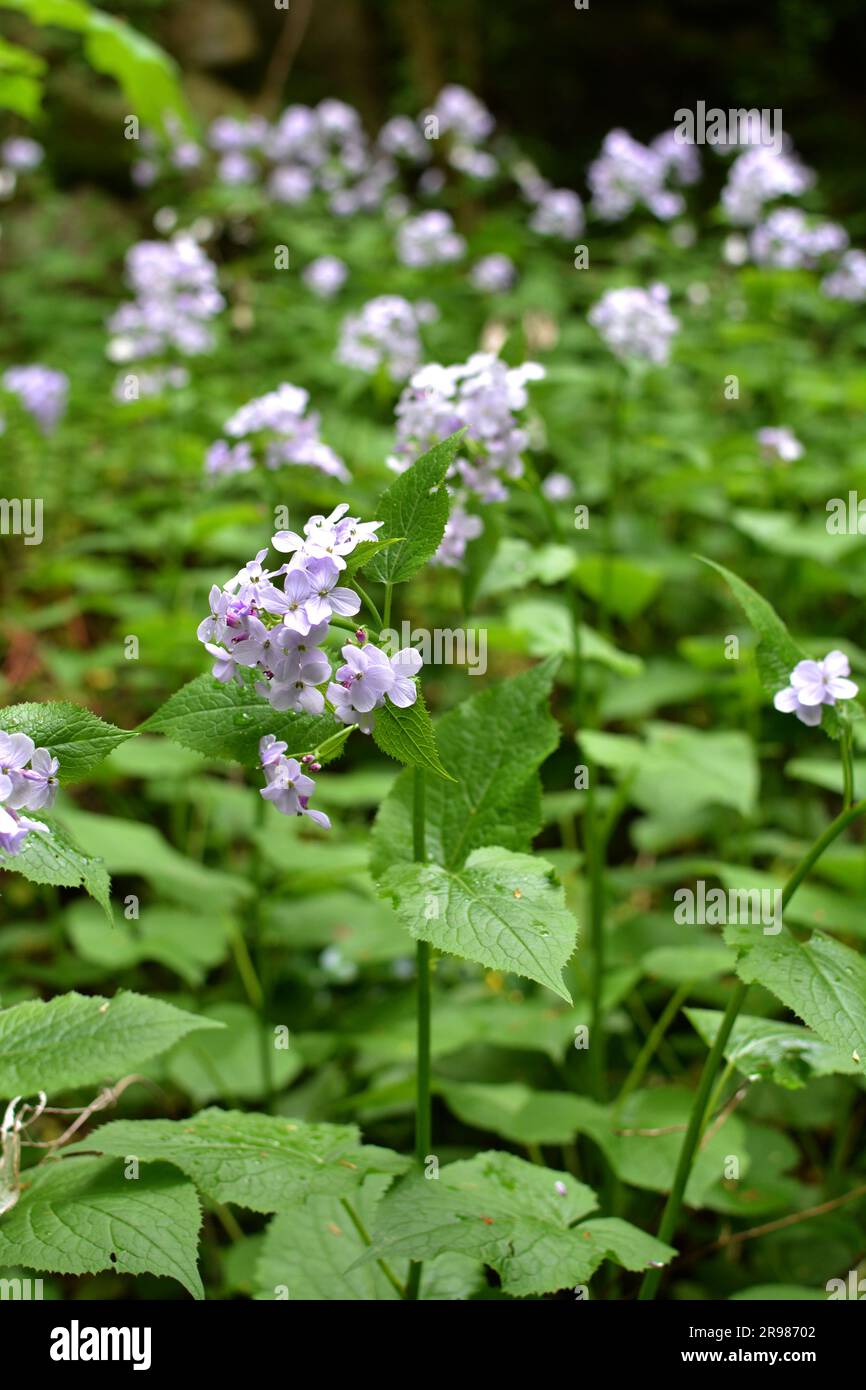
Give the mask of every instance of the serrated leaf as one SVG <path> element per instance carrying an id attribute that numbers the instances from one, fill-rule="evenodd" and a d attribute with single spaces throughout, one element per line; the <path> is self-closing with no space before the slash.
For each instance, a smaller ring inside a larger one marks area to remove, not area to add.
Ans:
<path id="1" fill-rule="evenodd" d="M 380 498 L 376 506 L 376 517 L 385 523 L 379 535 L 382 540 L 403 538 L 374 557 L 366 570 L 372 577 L 386 583 L 400 583 L 410 579 L 433 555 L 441 544 L 449 514 L 450 500 L 444 481 L 464 434 L 460 431 L 435 445 L 399 476 Z"/>
<path id="2" fill-rule="evenodd" d="M 374 557 L 381 552 L 401 542 L 405 537 L 394 537 L 386 540 L 374 540 L 361 542 L 355 548 L 345 559 L 345 567 L 340 576 L 340 584 L 345 586 L 353 575 L 364 570 Z"/>
<path id="3" fill-rule="evenodd" d="M 726 928 L 725 939 L 739 951 L 736 968 L 743 982 L 761 984 L 775 995 L 828 1045 L 852 1058 L 860 1074 L 866 1075 L 866 961 L 856 951 L 816 931 L 808 941 L 800 942 L 784 931 L 777 936 L 754 939 L 754 929 L 741 925 Z"/>
<path id="4" fill-rule="evenodd" d="M 434 1183 L 412 1174 L 383 1199 L 373 1235 L 373 1245 L 363 1260 L 404 1256 L 423 1261 L 446 1251 L 473 1253 L 498 1272 L 504 1292 L 516 1297 L 540 1295 L 588 1281 L 604 1258 L 611 1258 L 631 1269 L 646 1268 L 651 1261 L 667 1262 L 675 1251 L 617 1219 L 599 1219 L 575 1225 L 597 1205 L 594 1192 L 568 1174 L 529 1163 L 505 1152 L 485 1152 L 468 1161 L 450 1164 L 440 1169 L 439 1180 Z"/>
<path id="5" fill-rule="evenodd" d="M 62 887 L 83 887 L 102 909 L 112 924 L 113 918 L 110 896 L 111 881 L 104 862 L 101 858 L 86 853 L 63 827 L 53 820 L 44 820 L 47 832 L 31 831 L 18 855 L 8 856 L 0 850 L 0 869 L 21 874 L 31 882 Z"/>
<path id="6" fill-rule="evenodd" d="M 417 767 L 430 771 L 449 782 L 457 781 L 442 765 L 437 747 L 433 726 L 421 690 L 419 686 L 414 704 L 402 709 L 387 702 L 376 712 L 373 734 L 374 741 L 383 752 L 408 767 Z"/>
<path id="7" fill-rule="evenodd" d="M 59 761 L 59 781 L 64 784 L 83 778 L 119 745 L 135 736 L 135 731 L 121 730 L 85 709 L 68 702 L 33 702 L 14 705 L 0 710 L 0 730 L 9 733 L 23 733 L 29 735 L 38 747 L 46 747 Z"/>
<path id="8" fill-rule="evenodd" d="M 310 1195 L 340 1195 L 352 1191 L 368 1172 L 400 1173 L 410 1161 L 387 1149 L 361 1145 L 355 1126 L 306 1122 L 274 1116 L 210 1108 L 186 1120 L 115 1121 L 102 1126 L 85 1141 L 89 1149 L 120 1156 L 134 1155 L 142 1162 L 169 1161 L 190 1177 L 199 1189 L 215 1201 L 236 1203 L 259 1212 L 272 1212 L 305 1200 Z"/>
<path id="9" fill-rule="evenodd" d="M 28 1170 L 18 1203 L 0 1220 L 0 1267 L 13 1265 L 65 1274 L 92 1274 L 110 1270 L 127 1274 L 147 1273 L 177 1280 L 197 1299 L 205 1297 L 197 1267 L 197 1242 L 202 1213 L 194 1186 L 169 1167 L 157 1167 L 141 1174 L 135 1181 L 125 1179 L 122 1162 L 72 1156 Z"/>
<path id="10" fill-rule="evenodd" d="M 109 1083 L 165 1050 L 194 1029 L 219 1027 L 216 1023 L 163 1002 L 123 990 L 112 998 L 67 993 L 49 1001 L 29 1000 L 0 1011 L 0 1096 L 8 1097 L 45 1091 L 50 1094 L 64 1089 Z"/>
<path id="11" fill-rule="evenodd" d="M 240 762 L 251 769 L 259 766 L 258 744 L 261 737 L 270 733 L 287 742 L 289 756 L 309 752 L 335 731 L 333 715 L 312 716 L 290 712 L 277 712 L 257 693 L 251 683 L 223 685 L 208 675 L 201 675 L 173 695 L 140 727 L 144 730 L 159 732 L 184 746 L 214 757 Z"/>
<path id="12" fill-rule="evenodd" d="M 497 970 L 516 973 L 545 985 L 570 1003 L 572 999 L 562 980 L 562 970 L 576 946 L 577 923 L 565 904 L 562 887 L 555 882 L 553 868 L 543 859 L 492 847 L 475 850 L 462 868 L 452 870 L 432 864 L 395 865 L 382 877 L 381 892 L 392 899 L 398 915 L 416 940 L 425 940 L 444 951 Z"/>
<path id="13" fill-rule="evenodd" d="M 428 858 L 447 867 L 458 867 L 475 848 L 492 844 L 516 851 L 526 851 L 541 827 L 540 782 L 536 771 L 559 743 L 559 729 L 547 706 L 557 663 L 551 659 L 469 698 L 437 722 L 435 732 L 441 763 L 459 786 L 429 780 L 425 790 L 425 827 Z M 373 872 L 378 876 L 395 863 L 412 861 L 412 774 L 403 773 L 379 809 L 373 836 Z"/>
<path id="14" fill-rule="evenodd" d="M 860 1069 L 851 1056 L 825 1042 L 809 1029 L 769 1019 L 740 1015 L 734 1025 L 724 1050 L 725 1059 L 746 1076 L 772 1081 L 789 1089 L 802 1088 L 812 1077 L 836 1074 L 856 1074 Z M 718 1011 L 686 1008 L 685 1014 L 707 1045 L 712 1046 L 724 1015 Z"/>

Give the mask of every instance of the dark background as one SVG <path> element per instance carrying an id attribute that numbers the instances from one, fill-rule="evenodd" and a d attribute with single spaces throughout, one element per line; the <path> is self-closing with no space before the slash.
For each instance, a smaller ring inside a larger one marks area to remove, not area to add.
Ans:
<path id="1" fill-rule="evenodd" d="M 331 94 L 357 105 L 372 128 L 395 111 L 418 111 L 447 80 L 463 83 L 483 97 L 504 129 L 513 131 L 555 181 L 585 190 L 584 172 L 607 130 L 619 124 L 644 140 L 671 126 L 675 110 L 704 98 L 708 105 L 783 108 L 783 123 L 804 160 L 819 169 L 829 205 L 841 214 L 861 211 L 865 205 L 862 137 L 866 124 L 866 5 L 860 0 L 591 0 L 587 10 L 575 10 L 573 0 L 290 0 L 289 11 L 276 9 L 273 0 L 109 0 L 102 6 L 156 37 L 181 62 L 192 102 L 203 117 L 236 105 L 239 98 L 271 114 L 289 101 L 312 102 Z M 48 114 L 64 113 L 55 126 L 55 165 L 62 178 L 109 171 L 117 142 L 100 140 L 98 128 L 114 98 L 67 58 L 76 41 L 54 31 L 48 57 L 57 56 Z M 3 15 L 0 29 L 19 22 Z"/>

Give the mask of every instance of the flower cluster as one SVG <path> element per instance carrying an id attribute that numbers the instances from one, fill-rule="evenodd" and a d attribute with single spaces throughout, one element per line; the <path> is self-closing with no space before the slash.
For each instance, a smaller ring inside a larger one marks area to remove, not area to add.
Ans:
<path id="1" fill-rule="evenodd" d="M 319 414 L 307 411 L 310 396 L 306 390 L 284 382 L 279 388 L 247 403 L 235 412 L 224 425 L 224 432 L 230 438 L 217 440 L 206 453 L 205 470 L 213 476 L 228 476 L 251 471 L 260 459 L 268 469 L 275 470 L 284 465 L 307 465 L 345 483 L 350 476 L 341 458 L 319 438 Z"/>
<path id="2" fill-rule="evenodd" d="M 788 427 L 765 427 L 756 432 L 756 438 L 764 458 L 769 461 L 792 462 L 798 460 L 804 454 L 804 448 L 802 444 Z"/>
<path id="3" fill-rule="evenodd" d="M 205 152 L 199 144 L 191 138 L 180 122 L 170 113 L 166 113 L 163 120 L 163 129 L 159 136 L 154 130 L 140 130 L 138 144 L 144 154 L 133 162 L 130 173 L 133 183 L 139 188 L 149 188 L 168 171 L 185 174 L 198 169 L 202 164 Z"/>
<path id="4" fill-rule="evenodd" d="M 840 299 L 852 302 L 863 302 L 866 298 L 866 252 L 859 250 L 850 250 L 842 256 L 837 267 L 821 281 L 821 289 L 824 295 L 830 298 Z"/>
<path id="5" fill-rule="evenodd" d="M 611 290 L 605 293 L 589 312 L 588 320 L 598 331 L 611 352 L 620 359 L 644 360 L 659 365 L 666 365 L 669 357 L 672 340 L 679 327 L 679 322 L 668 307 L 669 292 L 666 286 L 656 283 L 648 290 L 632 287 Z"/>
<path id="6" fill-rule="evenodd" d="M 842 227 L 830 221 L 817 222 L 810 220 L 799 207 L 788 206 L 774 209 L 767 218 L 752 230 L 749 241 L 752 258 L 757 265 L 785 269 L 813 268 L 829 257 L 841 254 L 848 245 L 848 235 Z"/>
<path id="7" fill-rule="evenodd" d="M 306 266 L 301 277 L 305 285 L 318 297 L 326 300 L 334 297 L 344 285 L 348 275 L 346 263 L 331 254 L 316 258 Z"/>
<path id="8" fill-rule="evenodd" d="M 802 164 L 792 152 L 775 153 L 771 148 L 761 146 L 749 148 L 734 160 L 721 196 L 722 204 L 731 222 L 741 225 L 751 225 L 758 221 L 766 204 L 785 196 L 798 197 L 808 190 L 814 182 L 814 174 Z"/>
<path id="9" fill-rule="evenodd" d="M 507 482 L 523 475 L 522 453 L 529 447 L 529 433 L 517 417 L 528 405 L 527 383 L 544 377 L 544 369 L 534 361 L 510 369 L 495 354 L 476 353 L 465 363 L 447 367 L 431 363 L 414 374 L 396 406 L 397 436 L 395 453 L 387 462 L 398 473 L 408 467 L 412 460 L 442 439 L 462 428 L 466 431 L 459 455 L 447 475 L 455 500 L 447 532 L 436 558 L 442 564 L 455 565 L 462 559 L 467 542 L 482 532 L 480 518 L 467 514 L 464 504 L 470 494 L 487 503 L 507 498 Z"/>
<path id="10" fill-rule="evenodd" d="M 450 134 L 458 141 L 466 145 L 479 145 L 492 134 L 495 124 L 493 116 L 480 100 L 466 88 L 456 84 L 447 84 L 438 94 L 431 113 L 437 118 L 440 134 Z"/>
<path id="11" fill-rule="evenodd" d="M 46 435 L 53 432 L 67 408 L 69 381 L 65 373 L 39 364 L 12 366 L 3 374 L 2 384 L 6 391 L 17 397 L 24 410 L 32 417 L 40 431 Z M 4 428 L 2 417 L 0 417 L 0 434 Z"/>
<path id="12" fill-rule="evenodd" d="M 393 381 L 405 381 L 419 365 L 424 356 L 418 326 L 437 317 L 437 311 L 431 303 L 423 301 L 414 305 L 398 295 L 381 295 L 365 303 L 358 312 L 348 315 L 342 322 L 336 356 L 338 362 L 373 376 L 381 366 Z"/>
<path id="13" fill-rule="evenodd" d="M 11 857 L 19 853 L 31 831 L 47 832 L 47 826 L 21 812 L 51 809 L 55 798 L 57 787 L 59 762 L 47 749 L 36 747 L 32 738 L 22 733 L 7 733 L 0 730 L 0 849 Z"/>
<path id="14" fill-rule="evenodd" d="M 467 247 L 464 238 L 456 232 L 451 216 L 442 210 L 434 209 L 409 218 L 402 222 L 397 230 L 396 249 L 399 260 L 408 267 L 419 268 L 448 263 L 461 259 Z"/>
<path id="15" fill-rule="evenodd" d="M 604 138 L 600 155 L 588 168 L 587 179 L 592 195 L 593 210 L 602 220 L 612 222 L 622 220 L 641 204 L 661 219 L 668 220 L 682 212 L 685 205 L 681 194 L 667 186 L 669 182 L 679 185 L 693 184 L 700 176 L 700 163 L 695 147 L 675 140 L 673 131 L 663 133 L 647 146 L 636 140 L 626 130 L 614 129 Z"/>
<path id="16" fill-rule="evenodd" d="M 414 679 L 422 665 L 420 654 L 408 647 L 390 657 L 370 642 L 362 628 L 341 649 L 343 664 L 334 673 L 325 649 L 333 620 L 354 617 L 360 610 L 360 597 L 354 590 L 338 583 L 348 557 L 360 543 L 374 541 L 381 522 L 364 522 L 347 515 L 349 505 L 343 502 L 329 516 L 314 515 L 305 523 L 302 534 L 281 530 L 271 538 L 274 549 L 292 558 L 273 572 L 263 567 L 267 549 L 263 549 L 223 586 L 210 589 L 210 613 L 196 632 L 213 662 L 212 672 L 217 681 L 243 683 L 247 670 L 255 679 L 255 691 L 276 710 L 321 715 L 328 709 L 338 723 L 371 733 L 376 711 L 387 700 L 402 709 L 415 703 L 417 691 Z M 283 813 L 306 815 L 327 829 L 328 818 L 307 808 L 315 785 L 303 769 L 319 771 L 314 751 L 298 759 L 286 756 L 287 745 L 270 734 L 260 741 L 260 758 L 267 782 L 261 794 Z"/>
<path id="17" fill-rule="evenodd" d="M 790 685 L 774 695 L 774 707 L 781 712 L 794 713 L 800 721 L 809 726 L 818 726 L 822 719 L 822 707 L 835 705 L 837 700 L 850 700 L 858 694 L 858 687 L 850 678 L 850 664 L 846 655 L 838 650 L 833 650 L 821 661 L 804 660 L 797 663 L 790 676 Z"/>
<path id="18" fill-rule="evenodd" d="M 565 188 L 545 188 L 537 199 L 535 208 L 530 220 L 530 228 L 541 235 L 569 240 L 580 234 L 584 225 L 583 203 L 577 193 Z"/>
<path id="19" fill-rule="evenodd" d="M 272 734 L 264 736 L 260 741 L 259 748 L 260 761 L 265 775 L 265 785 L 260 792 L 261 797 L 270 802 L 281 814 L 306 816 L 324 829 L 330 829 L 330 821 L 325 813 L 309 808 L 309 801 L 315 790 L 315 781 L 302 770 L 302 763 L 317 772 L 320 766 L 311 754 L 304 755 L 300 762 L 294 758 L 285 756 L 288 745 Z"/>
<path id="20" fill-rule="evenodd" d="M 195 356 L 208 352 L 215 345 L 211 320 L 224 308 L 224 300 L 217 287 L 217 268 L 192 236 L 181 234 L 166 242 L 146 240 L 132 246 L 126 256 L 126 279 L 136 298 L 119 306 L 108 322 L 110 338 L 106 355 L 115 363 L 127 363 L 177 352 L 184 356 Z M 116 385 L 115 395 L 118 400 L 131 399 Z M 169 377 L 163 377 L 165 384 L 173 384 Z"/>

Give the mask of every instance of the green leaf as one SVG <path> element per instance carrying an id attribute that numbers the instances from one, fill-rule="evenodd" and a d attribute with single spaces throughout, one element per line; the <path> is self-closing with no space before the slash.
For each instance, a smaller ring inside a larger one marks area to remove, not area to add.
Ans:
<path id="1" fill-rule="evenodd" d="M 148 38 L 121 20 L 103 12 L 80 0 L 2 0 L 2 8 L 16 10 L 37 25 L 51 25 L 82 34 L 86 57 L 96 71 L 114 78 L 122 88 L 131 110 L 146 125 L 162 130 L 166 114 L 173 113 L 189 129 L 192 123 L 180 83 L 179 71 L 172 59 Z"/>
<path id="2" fill-rule="evenodd" d="M 271 1212 L 299 1203 L 311 1195 L 342 1195 L 354 1189 L 367 1172 L 400 1173 L 410 1161 L 386 1149 L 361 1145 L 357 1129 L 348 1125 L 314 1124 L 282 1117 L 210 1108 L 184 1120 L 115 1121 L 102 1126 L 85 1141 L 88 1149 L 119 1156 L 135 1155 L 141 1162 L 167 1161 L 179 1168 L 208 1196 L 218 1202 L 232 1202 L 259 1212 Z"/>
<path id="3" fill-rule="evenodd" d="M 49 1001 L 29 1000 L 0 1011 L 0 1096 L 11 1097 L 43 1091 L 50 1093 L 74 1087 L 98 1085 L 112 1081 L 165 1050 L 194 1029 L 220 1027 L 216 1023 L 158 1000 L 122 990 L 112 998 L 66 993 Z"/>
<path id="4" fill-rule="evenodd" d="M 739 925 L 726 928 L 725 939 L 739 950 L 736 968 L 743 982 L 761 984 L 775 995 L 831 1048 L 851 1058 L 861 1074 L 866 1075 L 866 962 L 862 956 L 848 947 L 816 931 L 806 942 L 797 941 L 787 932 L 755 940 L 753 927 Z"/>
<path id="5" fill-rule="evenodd" d="M 494 1133 L 507 1140 L 519 1144 L 570 1144 L 579 1129 L 583 1111 L 579 1098 L 560 1092 L 534 1091 L 521 1083 L 491 1084 L 443 1081 L 437 1083 L 436 1089 L 456 1116 L 467 1125 Z"/>
<path id="6" fill-rule="evenodd" d="M 595 601 L 604 601 L 605 608 L 625 621 L 630 622 L 641 613 L 657 594 L 662 578 L 660 570 L 622 557 L 590 554 L 581 558 L 575 572 L 575 578 L 579 587 Z"/>
<path id="7" fill-rule="evenodd" d="M 140 876 L 151 883 L 160 895 L 195 908 L 217 910 L 238 906 L 252 891 L 247 879 L 186 858 L 170 845 L 154 826 L 113 816 L 100 815 L 75 809 L 63 812 L 85 850 L 98 848 L 111 872 L 117 875 Z"/>
<path id="8" fill-rule="evenodd" d="M 46 66 L 44 60 L 28 50 L 10 43 L 0 35 L 0 104 L 0 108 L 11 110 L 31 120 L 39 116 L 43 87 L 42 79 Z"/>
<path id="9" fill-rule="evenodd" d="M 363 571 L 377 554 L 403 541 L 405 537 L 395 537 L 385 540 L 374 540 L 361 542 L 356 547 L 345 559 L 345 568 L 340 575 L 340 584 L 345 586 L 356 573 Z"/>
<path id="10" fill-rule="evenodd" d="M 205 1009 L 202 1016 L 221 1025 L 219 1033 L 193 1034 L 180 1041 L 165 1058 L 163 1064 L 166 1075 L 199 1106 L 214 1100 L 227 1101 L 257 1101 L 263 1099 L 271 1088 L 282 1090 L 303 1070 L 303 1062 L 297 1050 L 291 1047 L 276 1049 L 274 1032 L 248 1005 L 224 1000 Z M 264 1074 L 263 1045 L 272 1053 L 270 1076 Z"/>
<path id="11" fill-rule="evenodd" d="M 404 582 L 414 576 L 433 555 L 441 543 L 449 513 L 450 500 L 444 481 L 464 435 L 461 431 L 437 444 L 400 475 L 381 496 L 376 507 L 376 517 L 385 523 L 380 533 L 381 540 L 402 539 L 375 556 L 366 571 L 374 578 L 389 584 Z"/>
<path id="12" fill-rule="evenodd" d="M 29 735 L 37 746 L 46 747 L 59 761 L 59 780 L 63 784 L 82 779 L 119 745 L 135 736 L 135 732 L 118 729 L 85 709 L 68 702 L 47 702 L 18 704 L 0 710 L 0 727 L 6 733 L 23 733 Z"/>
<path id="13" fill-rule="evenodd" d="M 397 1301 L 401 1296 L 377 1263 L 356 1264 L 367 1248 L 341 1198 L 312 1197 L 303 1205 L 275 1215 L 267 1227 L 256 1271 L 257 1299 L 285 1298 L 285 1289 L 291 1301 Z M 480 1263 L 466 1256 L 444 1253 L 425 1267 L 421 1297 L 428 1300 L 448 1300 L 468 1298 L 484 1284 Z M 367 1232 L 371 1229 L 382 1196 L 391 1180 L 385 1175 L 371 1175 L 351 1198 L 351 1207 Z M 408 1261 L 397 1261 L 391 1273 L 402 1286 L 408 1276 Z"/>
<path id="14" fill-rule="evenodd" d="M 440 781 L 428 781 L 425 791 L 425 827 L 428 858 L 451 868 L 461 865 L 473 849 L 492 843 L 516 851 L 526 851 L 541 827 L 540 782 L 536 771 L 559 743 L 559 730 L 547 707 L 557 664 L 555 658 L 496 684 L 462 703 L 436 723 L 436 739 L 443 767 L 460 784 L 456 787 Z M 374 833 L 373 872 L 378 875 L 395 863 L 412 861 L 412 817 L 413 777 L 403 772 L 379 810 Z"/>
<path id="15" fill-rule="evenodd" d="M 376 713 L 373 729 L 373 737 L 378 747 L 389 756 L 409 767 L 417 767 L 431 771 L 437 776 L 451 782 L 457 781 L 442 765 L 437 748 L 433 726 L 421 690 L 419 686 L 414 704 L 403 709 L 386 702 Z"/>
<path id="16" fill-rule="evenodd" d="M 0 1220 L 0 1267 L 17 1264 L 26 1268 L 73 1275 L 92 1274 L 110 1270 L 124 1274 L 146 1273 L 175 1279 L 197 1299 L 205 1297 L 197 1267 L 197 1244 L 201 1215 L 196 1189 L 169 1167 L 154 1168 L 133 1181 L 125 1179 L 122 1163 L 77 1156 L 29 1169 L 18 1203 Z"/>
<path id="17" fill-rule="evenodd" d="M 807 1028 L 763 1018 L 740 1015 L 735 1023 L 724 1051 L 725 1059 L 734 1064 L 743 1075 L 772 1081 L 789 1089 L 801 1088 L 813 1077 L 835 1074 L 856 1074 L 861 1070 L 851 1057 L 826 1043 Z M 711 1046 L 721 1025 L 723 1013 L 711 1010 L 685 1009 L 686 1016 L 706 1043 Z"/>
<path id="18" fill-rule="evenodd" d="M 110 896 L 110 879 L 103 860 L 84 851 L 62 826 L 53 821 L 43 821 L 49 827 L 47 832 L 35 831 L 28 835 L 23 847 L 16 856 L 8 856 L 0 851 L 0 869 L 20 873 L 31 882 L 62 887 L 83 887 L 98 903 L 112 924 L 113 918 Z"/>
<path id="19" fill-rule="evenodd" d="M 497 846 L 475 850 L 462 868 L 451 870 L 439 865 L 395 865 L 382 877 L 381 892 L 392 899 L 398 915 L 415 939 L 428 941 L 439 949 L 500 971 L 511 972 L 540 982 L 571 1003 L 571 997 L 562 980 L 562 969 L 575 949 L 577 930 L 575 919 L 565 905 L 563 889 L 555 881 L 552 867 L 542 858 L 509 852 Z"/>
<path id="20" fill-rule="evenodd" d="M 588 1281 L 605 1257 L 632 1269 L 644 1269 L 652 1262 L 667 1262 L 675 1251 L 617 1219 L 597 1219 L 575 1225 L 596 1206 L 595 1193 L 568 1174 L 536 1165 L 502 1152 L 485 1152 L 472 1159 L 443 1166 L 436 1183 L 412 1174 L 382 1200 L 371 1249 L 361 1258 L 365 1261 L 403 1256 L 425 1261 L 446 1251 L 474 1254 L 498 1272 L 504 1292 L 517 1298 L 540 1295 Z"/>
<path id="21" fill-rule="evenodd" d="M 82 960 L 105 968 L 106 972 L 115 975 L 142 962 L 155 961 L 176 973 L 191 987 L 201 984 L 209 970 L 225 959 L 230 947 L 226 921 L 206 914 L 198 916 L 178 908 L 155 904 L 144 907 L 138 920 L 130 923 L 121 916 L 113 927 L 85 900 L 73 904 L 66 914 L 66 930 L 77 956 Z"/>
<path id="22" fill-rule="evenodd" d="M 271 733 L 288 744 L 289 755 L 298 755 L 312 750 L 335 730 L 333 715 L 312 716 L 290 712 L 277 712 L 256 692 L 252 683 L 223 685 L 208 675 L 200 675 L 169 698 L 140 728 L 159 732 L 184 746 L 211 756 L 239 762 L 251 769 L 259 767 L 258 745 L 262 736 Z"/>

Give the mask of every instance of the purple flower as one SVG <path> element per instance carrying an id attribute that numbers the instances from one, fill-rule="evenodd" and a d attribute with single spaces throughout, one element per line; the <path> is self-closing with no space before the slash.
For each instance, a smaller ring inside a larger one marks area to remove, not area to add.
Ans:
<path id="1" fill-rule="evenodd" d="M 7 168 L 20 172 L 28 172 L 38 167 L 44 158 L 44 149 L 39 143 L 27 137 L 10 137 L 0 145 L 0 163 Z"/>
<path id="2" fill-rule="evenodd" d="M 46 748 L 35 748 L 33 740 L 27 734 L 0 732 L 0 850 L 11 857 L 17 855 L 24 846 L 28 835 L 33 830 L 48 834 L 48 829 L 44 824 L 20 813 L 22 808 L 31 809 L 51 808 L 56 793 L 58 762 Z"/>
<path id="3" fill-rule="evenodd" d="M 654 284 L 648 291 L 635 287 L 626 287 L 607 291 L 588 313 L 588 321 L 597 330 L 612 353 L 620 359 L 644 360 L 663 366 L 668 362 L 672 340 L 681 325 L 668 308 L 668 290 L 663 284 Z"/>
<path id="4" fill-rule="evenodd" d="M 25 805 L 27 800 L 19 799 L 26 784 L 23 773 L 35 751 L 35 745 L 30 737 L 22 733 L 9 734 L 0 731 L 0 800 L 15 806 Z"/>
<path id="5" fill-rule="evenodd" d="M 228 684 L 233 681 L 242 685 L 242 679 L 236 663 L 232 655 L 228 652 L 212 643 L 209 642 L 205 644 L 205 649 L 214 659 L 212 674 L 217 681 Z"/>
<path id="6" fill-rule="evenodd" d="M 478 260 L 470 274 L 470 281 L 475 288 L 484 293 L 492 294 L 505 292 L 513 286 L 516 278 L 516 269 L 512 260 L 506 255 L 499 253 L 492 253 Z"/>
<path id="7" fill-rule="evenodd" d="M 51 809 L 56 796 L 58 781 L 59 760 L 44 748 L 36 748 L 31 757 L 31 768 L 21 774 L 24 784 L 23 788 L 18 789 L 6 802 L 10 808 L 25 808 L 29 810 Z"/>
<path id="8" fill-rule="evenodd" d="M 313 621 L 307 605 L 313 596 L 312 582 L 305 569 L 294 569 L 285 574 L 283 594 L 277 594 L 272 611 L 282 614 L 282 621 L 285 627 L 302 635 L 309 634 Z"/>
<path id="9" fill-rule="evenodd" d="M 287 815 L 305 815 L 326 830 L 330 828 L 330 819 L 323 813 L 309 808 L 308 803 L 315 790 L 315 782 L 301 770 L 300 765 L 296 759 L 279 756 L 276 761 L 271 755 L 275 747 L 285 749 L 285 744 L 276 744 L 275 740 L 267 751 L 270 760 L 265 766 L 267 785 L 260 790 L 260 795 L 273 804 L 280 813 Z"/>
<path id="10" fill-rule="evenodd" d="M 309 263 L 302 273 L 302 280 L 313 293 L 324 299 L 330 299 L 341 289 L 348 276 L 348 270 L 345 262 L 334 256 L 328 255 L 317 258 Z"/>
<path id="11" fill-rule="evenodd" d="M 352 616 L 359 611 L 361 602 L 359 596 L 353 591 L 344 587 L 335 587 L 340 571 L 334 560 L 329 556 L 307 560 L 304 572 L 309 580 L 310 594 L 306 606 L 308 617 L 314 623 L 326 621 L 333 615 Z M 291 573 L 286 576 L 287 585 L 292 577 Z"/>
<path id="12" fill-rule="evenodd" d="M 335 355 L 335 361 L 370 375 L 383 366 L 393 381 L 404 381 L 420 364 L 424 356 L 418 326 L 423 320 L 418 307 L 398 295 L 381 295 L 365 303 L 359 311 L 348 315 L 341 324 L 339 341 Z"/>
<path id="13" fill-rule="evenodd" d="M 764 458 L 768 460 L 778 460 L 786 463 L 798 460 L 804 454 L 804 447 L 788 427 L 766 427 L 756 432 L 756 438 Z"/>
<path id="14" fill-rule="evenodd" d="M 434 209 L 405 220 L 398 229 L 396 247 L 398 259 L 405 265 L 412 268 L 424 268 L 434 265 L 449 263 L 461 259 L 466 249 L 465 239 L 456 232 L 451 216 L 442 210 Z"/>
<path id="15" fill-rule="evenodd" d="M 48 833 L 48 827 L 41 822 L 37 821 L 6 808 L 0 805 L 0 850 L 13 857 L 19 853 L 23 847 L 28 835 L 32 831 L 38 831 L 42 833 Z"/>
<path id="16" fill-rule="evenodd" d="M 341 649 L 346 664 L 337 670 L 336 679 L 351 693 L 351 705 L 357 712 L 367 713 L 383 702 L 384 696 L 394 685 L 394 672 L 386 654 L 371 644 L 367 644 L 362 648 L 348 644 Z"/>
<path id="17" fill-rule="evenodd" d="M 11 367 L 3 374 L 2 383 L 6 390 L 17 396 L 22 406 L 32 417 L 43 434 L 48 435 L 53 431 L 66 411 L 69 383 L 66 374 L 39 364 Z"/>
<path id="18" fill-rule="evenodd" d="M 791 685 L 774 696 L 774 707 L 781 712 L 794 713 L 801 722 L 810 726 L 817 726 L 822 720 L 822 705 L 834 705 L 837 700 L 853 699 L 858 693 L 858 686 L 850 680 L 850 664 L 846 655 L 838 650 L 833 650 L 821 661 L 803 660 L 797 664 L 791 674 Z"/>
<path id="19" fill-rule="evenodd" d="M 414 704 L 417 698 L 417 687 L 413 678 L 418 674 L 423 663 L 420 655 L 414 648 L 403 648 L 389 659 L 394 678 L 393 684 L 387 693 L 390 701 L 399 708 L 406 708 Z"/>
<path id="20" fill-rule="evenodd" d="M 284 677 L 271 683 L 269 687 L 259 684 L 256 689 L 267 698 L 273 708 L 280 711 L 289 710 L 300 710 L 309 714 L 321 714 L 324 709 L 324 696 L 317 687 L 325 682 L 331 676 L 331 665 L 322 651 L 311 650 L 303 654 L 296 652 L 290 662 Z"/>

